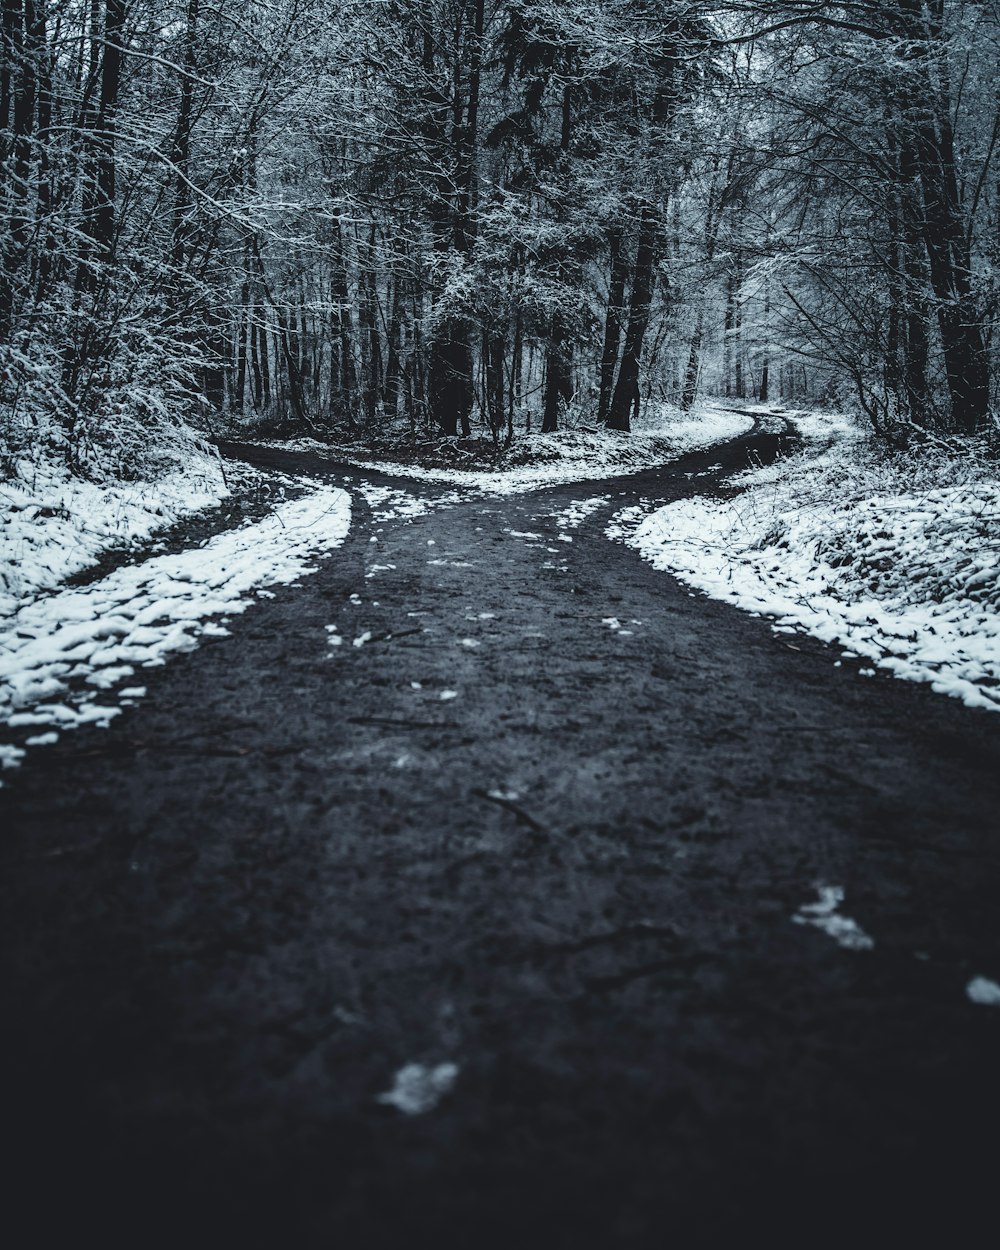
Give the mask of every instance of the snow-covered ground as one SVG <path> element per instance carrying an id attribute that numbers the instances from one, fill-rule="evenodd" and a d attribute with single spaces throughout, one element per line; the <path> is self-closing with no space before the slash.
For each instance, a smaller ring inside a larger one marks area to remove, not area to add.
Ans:
<path id="1" fill-rule="evenodd" d="M 5 618 L 39 592 L 57 586 L 73 574 L 90 567 L 109 548 L 134 547 L 186 515 L 217 503 L 230 494 L 219 458 L 202 453 L 193 456 L 186 467 L 154 482 L 97 484 L 72 477 L 65 466 L 49 460 L 22 457 L 15 463 L 14 473 L 0 484 L 0 619 Z"/>
<path id="2" fill-rule="evenodd" d="M 373 521 L 402 520 L 408 522 L 439 508 L 463 502 L 469 497 L 467 492 L 451 492 L 429 499 L 421 498 L 403 490 L 374 485 L 369 483 L 359 483 L 356 488 L 371 508 Z"/>
<path id="3" fill-rule="evenodd" d="M 871 677 L 877 668 L 900 677 L 922 681 L 975 707 L 1000 710 L 1000 480 L 982 459 L 930 457 L 926 451 L 895 459 L 879 454 L 863 432 L 841 417 L 789 413 L 804 439 L 803 452 L 733 479 L 745 492 L 730 500 L 693 499 L 671 504 L 648 515 L 618 514 L 608 534 L 626 540 L 657 567 L 671 572 L 690 585 L 750 611 L 775 617 L 774 630 L 785 633 L 808 632 L 872 663 L 860 672 Z"/>
<path id="4" fill-rule="evenodd" d="M 453 484 L 495 495 L 518 494 L 551 485 L 603 479 L 667 463 L 678 456 L 721 443 L 746 433 L 753 425 L 753 417 L 708 404 L 687 415 L 663 405 L 628 434 L 605 430 L 562 430 L 552 435 L 532 434 L 519 437 L 508 459 L 492 470 L 434 467 L 366 457 L 353 448 L 333 447 L 308 438 L 271 444 L 284 449 L 324 452 L 362 468 L 415 479 Z"/>
<path id="5" fill-rule="evenodd" d="M 342 544 L 350 525 L 350 496 L 342 489 L 314 484 L 306 496 L 281 505 L 265 520 L 217 535 L 201 547 L 125 567 L 88 586 L 41 596 L 24 604 L 0 625 L 0 719 L 11 728 L 37 730 L 23 745 L 0 747 L 0 763 L 6 768 L 18 764 L 26 747 L 51 745 L 62 731 L 86 723 L 107 724 L 120 710 L 146 694 L 136 670 L 162 664 L 171 653 L 193 648 L 201 635 L 225 635 L 225 619 L 245 611 L 260 597 L 272 597 L 268 587 L 293 583 L 317 569 L 316 563 Z"/>

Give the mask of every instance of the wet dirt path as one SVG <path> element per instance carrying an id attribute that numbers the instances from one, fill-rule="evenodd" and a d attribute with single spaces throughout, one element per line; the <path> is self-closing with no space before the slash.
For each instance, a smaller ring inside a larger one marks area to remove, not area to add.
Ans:
<path id="1" fill-rule="evenodd" d="M 345 549 L 310 578 L 231 622 L 231 634 L 150 673 L 148 701 L 104 731 L 82 730 L 31 760 L 0 797 L 4 825 L 2 903 L 9 1126 L 21 1163 L 16 1186 L 43 1246 L 70 1228 L 100 1228 L 107 1245 L 471 1246 L 620 1247 L 726 1245 L 752 1228 L 779 1244 L 829 1244 L 864 1221 L 860 1244 L 955 1231 L 988 1199 L 994 1175 L 1000 1012 L 966 1000 L 970 977 L 1000 975 L 997 899 L 1000 722 L 903 682 L 864 680 L 820 644 L 776 638 L 766 623 L 690 593 L 602 533 L 613 510 L 690 491 L 713 464 L 729 471 L 775 446 L 759 436 L 629 479 L 442 505 L 439 490 L 392 482 L 432 500 L 426 516 L 380 520 L 355 493 L 355 521 Z M 454 1088 L 434 1109 L 413 1118 L 376 1100 L 409 1063 L 458 1065 Z M 875 945 L 849 950 L 817 926 L 792 919 L 827 886 L 844 891 L 840 908 Z M 321 473 L 316 456 L 255 453 L 284 470 Z M 580 502 L 603 499 L 579 525 Z"/>

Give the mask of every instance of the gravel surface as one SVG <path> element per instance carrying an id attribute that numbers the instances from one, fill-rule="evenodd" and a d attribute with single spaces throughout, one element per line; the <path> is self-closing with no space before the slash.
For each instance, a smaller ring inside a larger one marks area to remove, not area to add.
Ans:
<path id="1" fill-rule="evenodd" d="M 997 914 L 1000 729 L 997 719 L 893 679 L 867 679 L 817 642 L 775 637 L 767 622 L 697 596 L 602 535 L 614 510 L 710 488 L 716 475 L 775 454 L 779 439 L 758 433 L 663 469 L 610 481 L 441 505 L 414 521 L 373 521 L 359 493 L 346 546 L 317 573 L 230 623 L 231 633 L 142 676 L 150 695 L 106 730 L 83 729 L 30 758 L 0 793 L 6 1132 L 17 1156 L 8 1215 L 27 1232 L 12 1245 L 188 1246 L 598 1248 L 776 1245 L 987 1245 L 972 1230 L 995 1196 L 1000 1009 L 965 993 L 974 977 L 1000 979 Z M 247 450 L 263 467 L 344 478 L 315 455 Z M 554 515 L 598 495 L 607 500 L 575 529 Z M 433 501 L 444 492 L 387 478 Z"/>

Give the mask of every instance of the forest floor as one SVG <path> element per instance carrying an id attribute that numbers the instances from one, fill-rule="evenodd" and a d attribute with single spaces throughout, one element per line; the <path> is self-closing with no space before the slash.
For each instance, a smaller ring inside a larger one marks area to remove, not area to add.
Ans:
<path id="1" fill-rule="evenodd" d="M 907 682 L 868 677 L 813 637 L 776 635 L 768 622 L 696 593 L 605 534 L 614 517 L 640 506 L 648 513 L 703 494 L 726 500 L 725 476 L 776 457 L 782 436 L 758 430 L 660 469 L 501 496 L 337 466 L 317 451 L 241 450 L 257 466 L 311 483 L 296 508 L 325 491 L 325 557 L 296 565 L 276 556 L 266 592 L 250 605 L 238 579 L 242 549 L 201 548 L 200 561 L 167 568 L 171 586 L 198 577 L 225 598 L 226 625 L 142 676 L 143 693 L 100 728 L 86 724 L 27 756 L 0 792 L 6 1131 L 17 1153 L 7 1218 L 30 1232 L 15 1244 L 47 1246 L 85 1228 L 107 1246 L 500 1247 L 721 1247 L 756 1238 L 773 1245 L 978 1245 L 979 1220 L 993 1214 L 1000 1049 L 997 812 L 1000 808 L 1000 719 Z M 171 650 L 152 625 L 106 642 Z M 320 522 L 288 512 L 282 526 Z"/>
<path id="2" fill-rule="evenodd" d="M 503 494 L 578 480 L 595 480 L 661 466 L 686 453 L 707 448 L 744 434 L 754 426 L 755 415 L 718 402 L 707 402 L 686 413 L 670 405 L 650 403 L 628 433 L 591 427 L 580 421 L 566 423 L 555 434 L 521 432 L 511 444 L 485 437 L 432 439 L 398 426 L 373 439 L 359 433 L 349 441 L 323 441 L 306 437 L 263 444 L 280 449 L 313 452 L 342 463 L 389 474 L 404 473 L 413 479 L 441 482 Z"/>

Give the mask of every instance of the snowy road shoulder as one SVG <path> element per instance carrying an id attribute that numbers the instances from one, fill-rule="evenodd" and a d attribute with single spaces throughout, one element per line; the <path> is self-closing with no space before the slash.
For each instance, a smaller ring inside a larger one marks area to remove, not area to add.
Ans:
<path id="1" fill-rule="evenodd" d="M 72 477 L 65 466 L 48 461 L 17 460 L 13 477 L 0 485 L 0 617 L 8 617 L 33 595 L 58 585 L 72 575 L 90 567 L 109 549 L 135 547 L 180 519 L 220 503 L 232 493 L 219 458 L 200 453 L 184 468 L 153 482 L 119 482 L 100 484 Z M 238 475 L 255 479 L 256 471 L 240 466 Z"/>
<path id="2" fill-rule="evenodd" d="M 752 612 L 776 618 L 772 628 L 781 633 L 807 632 L 898 677 L 930 683 L 935 690 L 960 698 L 969 706 L 1000 711 L 1000 482 L 986 478 L 952 482 L 915 478 L 906 464 L 871 461 L 834 432 L 835 450 L 825 455 L 809 451 L 737 479 L 746 492 L 727 502 L 698 498 L 673 503 L 644 516 L 620 514 L 608 528 L 608 536 L 625 540 L 657 568 L 671 572 L 686 584 Z M 817 434 L 830 431 L 817 419 Z"/>
<path id="3" fill-rule="evenodd" d="M 268 587 L 290 584 L 309 574 L 344 541 L 350 527 L 350 496 L 340 488 L 322 487 L 301 498 L 283 505 L 262 521 L 217 536 L 198 549 L 158 557 L 121 569 L 86 588 L 62 591 L 27 604 L 5 622 L 0 636 L 0 719 L 13 729 L 42 726 L 58 731 L 86 723 L 107 724 L 120 710 L 113 691 L 125 702 L 134 702 L 142 688 L 132 681 L 136 668 L 161 665 L 170 654 L 196 647 L 199 637 L 225 635 L 223 619 L 246 611 Z M 7 767 L 21 761 L 7 753 L 2 761 Z M 93 693 L 102 690 L 100 703 Z"/>

